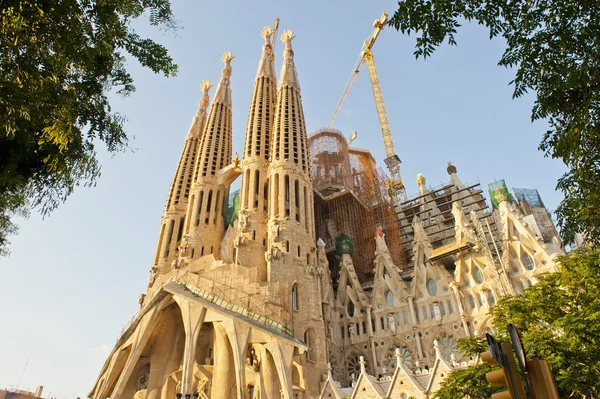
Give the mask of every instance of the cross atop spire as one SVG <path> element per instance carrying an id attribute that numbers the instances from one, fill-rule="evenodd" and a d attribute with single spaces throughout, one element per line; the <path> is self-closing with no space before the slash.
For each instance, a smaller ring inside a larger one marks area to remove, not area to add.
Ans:
<path id="1" fill-rule="evenodd" d="M 294 52 L 292 48 L 291 42 L 295 37 L 294 33 L 290 30 L 287 30 L 282 33 L 281 40 L 285 44 L 283 66 L 281 71 L 279 84 L 278 87 L 280 89 L 285 86 L 290 86 L 300 92 L 300 87 L 294 62 Z"/>
<path id="2" fill-rule="evenodd" d="M 214 103 L 221 103 L 231 108 L 231 97 L 230 78 L 232 71 L 231 65 L 230 64 L 234 57 L 228 50 L 223 56 L 222 59 L 225 65 L 222 72 L 222 76 L 217 88 L 215 95 Z"/>

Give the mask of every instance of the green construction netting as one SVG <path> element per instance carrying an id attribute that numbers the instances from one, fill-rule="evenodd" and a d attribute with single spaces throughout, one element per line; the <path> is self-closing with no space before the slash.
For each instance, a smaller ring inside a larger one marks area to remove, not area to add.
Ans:
<path id="1" fill-rule="evenodd" d="M 494 207 L 498 207 L 499 203 L 505 201 L 513 202 L 513 198 L 508 189 L 506 185 L 504 180 L 496 180 L 488 185 L 488 189 L 490 197 Z"/>
<path id="2" fill-rule="evenodd" d="M 538 189 L 533 189 L 513 188 L 515 195 L 516 199 L 520 202 L 526 202 L 529 206 L 534 207 L 544 207 L 542 200 L 537 190 Z"/>
<path id="3" fill-rule="evenodd" d="M 223 211 L 223 215 L 225 222 L 226 226 L 232 225 L 234 221 L 238 218 L 238 214 L 240 206 L 240 190 L 233 191 L 235 192 L 230 193 L 229 198 L 224 201 Z"/>

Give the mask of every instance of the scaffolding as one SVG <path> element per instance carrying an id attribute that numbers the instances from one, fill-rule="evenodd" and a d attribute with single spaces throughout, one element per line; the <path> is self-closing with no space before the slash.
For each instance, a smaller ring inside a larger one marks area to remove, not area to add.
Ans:
<path id="1" fill-rule="evenodd" d="M 374 253 L 376 248 L 375 237 L 377 228 L 381 228 L 386 235 L 386 239 L 394 264 L 403 269 L 406 263 L 399 237 L 399 231 L 394 208 L 394 197 L 390 196 L 388 184 L 389 179 L 381 169 L 377 169 L 375 160 L 369 150 L 349 148 L 345 138 L 339 131 L 331 129 L 323 129 L 310 136 L 313 182 L 316 193 L 315 200 L 315 221 L 317 237 L 322 239 L 325 243 L 334 279 L 339 275 L 339 263 L 335 258 L 335 240 L 342 234 L 348 235 L 354 243 L 355 251 L 352 257 L 358 277 L 362 281 L 372 276 Z"/>
<path id="2" fill-rule="evenodd" d="M 406 255 L 409 268 L 414 264 L 413 259 L 414 232 L 412 223 L 415 217 L 419 218 L 434 250 L 455 242 L 455 222 L 452 212 L 453 202 L 462 203 L 463 211 L 467 216 L 473 210 L 478 218 L 484 225 L 487 220 L 491 228 L 486 232 L 486 240 L 490 249 L 493 245 L 493 240 L 498 238 L 499 233 L 492 213 L 486 203 L 480 183 L 476 183 L 459 186 L 449 182 L 438 187 L 427 189 L 423 194 L 413 197 L 406 201 L 398 202 L 396 208 L 400 232 L 399 237 L 403 251 Z M 440 260 L 450 271 L 454 266 L 451 257 Z M 496 255 L 492 247 L 491 251 Z"/>
<path id="3" fill-rule="evenodd" d="M 544 205 L 537 189 L 512 188 L 515 195 L 515 197 L 519 203 L 526 203 L 530 207 L 539 208 L 543 208 Z"/>
<path id="4" fill-rule="evenodd" d="M 343 189 L 351 186 L 350 175 L 350 165 L 348 157 L 348 145 L 346 139 L 339 130 L 333 129 L 321 129 L 312 134 L 309 139 L 310 145 L 310 153 L 312 154 L 311 171 L 314 186 L 320 193 L 326 197 L 342 191 Z"/>
<path id="5" fill-rule="evenodd" d="M 490 197 L 492 203 L 494 208 L 497 208 L 502 201 L 507 201 L 512 203 L 514 200 L 507 187 L 504 180 L 497 180 L 493 182 L 488 185 L 488 190 Z"/>

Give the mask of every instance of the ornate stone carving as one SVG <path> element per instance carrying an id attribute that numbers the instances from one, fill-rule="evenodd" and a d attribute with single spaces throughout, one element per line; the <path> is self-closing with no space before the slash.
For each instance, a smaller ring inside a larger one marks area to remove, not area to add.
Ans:
<path id="1" fill-rule="evenodd" d="M 158 271 L 158 268 L 156 267 L 152 267 L 150 271 L 150 274 L 148 284 L 148 288 L 151 288 L 153 285 L 156 279 L 156 275 Z"/>

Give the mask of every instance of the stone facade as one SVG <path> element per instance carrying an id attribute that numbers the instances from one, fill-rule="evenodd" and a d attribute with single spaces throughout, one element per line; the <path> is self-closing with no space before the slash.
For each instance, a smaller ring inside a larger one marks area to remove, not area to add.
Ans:
<path id="1" fill-rule="evenodd" d="M 518 294 L 542 274 L 556 271 L 555 256 L 563 253 L 548 214 L 543 208 L 525 209 L 521 203 L 498 193 L 494 212 L 489 211 L 480 189 L 461 183 L 452 164 L 448 169 L 451 182 L 441 189 L 428 189 L 422 176 L 417 179 L 421 193 L 404 203 L 390 195 L 385 203 L 365 201 L 360 192 L 374 188 L 359 184 L 352 159 L 336 153 L 337 161 L 352 175 L 313 188 L 315 154 L 310 154 L 311 139 L 307 135 L 292 44 L 293 32 L 284 31 L 283 67 L 276 85 L 272 31 L 266 27 L 262 33 L 264 43 L 251 101 L 243 159 L 232 156 L 231 53 L 225 53 L 223 73 L 207 116 L 209 83 L 202 82 L 203 97 L 187 137 L 161 221 L 157 247 L 146 293 L 140 296 L 140 309 L 120 336 L 88 397 L 95 399 L 120 398 L 151 399 L 197 396 L 201 398 L 388 398 L 429 397 L 448 373 L 471 362 L 456 350 L 457 338 L 482 334 L 491 329 L 487 312 L 501 296 Z M 227 205 L 231 183 L 241 175 L 240 211 L 231 213 Z M 354 211 L 335 218 L 323 210 L 335 202 L 344 209 L 344 194 L 351 198 Z M 350 148 L 342 134 L 333 134 L 348 154 L 369 155 L 368 168 L 376 166 L 368 151 Z M 383 207 L 394 216 L 380 218 L 371 211 Z M 339 172 L 343 168 L 328 163 L 327 170 Z"/>

